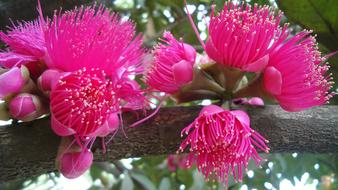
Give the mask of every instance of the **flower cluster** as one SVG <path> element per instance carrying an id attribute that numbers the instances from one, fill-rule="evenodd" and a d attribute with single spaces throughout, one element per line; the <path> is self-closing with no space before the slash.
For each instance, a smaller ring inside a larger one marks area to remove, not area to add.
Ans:
<path id="1" fill-rule="evenodd" d="M 280 27 L 281 11 L 275 16 L 273 9 L 267 6 L 260 7 L 256 5 L 252 7 L 248 5 L 236 5 L 228 0 L 220 13 L 216 15 L 213 6 L 208 27 L 209 36 L 205 44 L 200 40 L 208 56 L 215 63 L 197 63 L 203 72 L 207 73 L 208 77 L 225 89 L 214 91 L 220 99 L 235 97 L 231 103 L 239 104 L 264 106 L 264 102 L 261 98 L 277 101 L 284 110 L 292 112 L 300 111 L 327 103 L 334 93 L 330 91 L 333 84 L 331 74 L 327 74 L 329 67 L 326 61 L 327 57 L 323 57 L 319 51 L 316 41 L 309 31 L 302 31 L 292 37 L 287 24 Z M 235 181 L 241 181 L 243 177 L 243 169 L 247 169 L 251 157 L 258 165 L 262 160 L 254 147 L 268 153 L 269 149 L 266 145 L 267 140 L 255 131 L 251 129 L 249 116 L 243 111 L 230 111 L 214 105 L 204 107 L 194 122 L 182 130 L 182 137 L 187 135 L 180 147 L 178 153 L 188 149 L 190 156 L 186 164 L 190 165 L 196 163 L 198 170 L 203 173 L 206 178 L 216 178 L 227 185 L 229 172 L 233 175 Z M 246 76 L 249 71 L 257 76 L 249 82 Z M 210 88 L 198 86 L 199 90 L 210 90 Z M 199 92 L 199 96 L 206 98 L 205 94 Z M 228 88 L 229 80 L 233 88 Z M 193 72 L 196 77 L 198 72 Z"/>
<path id="2" fill-rule="evenodd" d="M 248 114 L 240 110 L 231 110 L 232 104 L 248 106 L 264 106 L 264 100 L 275 101 L 286 111 L 300 111 L 327 103 L 334 93 L 330 91 L 333 84 L 326 58 L 319 51 L 315 38 L 310 31 L 303 31 L 293 36 L 288 29 L 288 25 L 280 26 L 282 12 L 275 13 L 273 9 L 267 6 L 236 5 L 228 0 L 219 14 L 212 9 L 208 28 L 209 36 L 205 43 L 200 39 L 204 54 L 197 54 L 193 46 L 176 39 L 170 32 L 164 32 L 162 39 L 147 56 L 142 46 L 142 36 L 136 35 L 134 24 L 130 21 L 126 21 L 101 6 L 83 7 L 62 13 L 56 12 L 52 19 L 45 19 L 40 8 L 40 16 L 36 21 L 20 23 L 16 26 L 11 27 L 7 33 L 0 32 L 0 39 L 7 44 L 7 49 L 0 52 L 0 98 L 2 102 L 0 108 L 6 107 L 11 118 L 24 121 L 30 121 L 50 112 L 52 130 L 64 139 L 70 139 L 61 144 L 57 159 L 58 167 L 62 174 L 69 178 L 76 178 L 89 168 L 93 160 L 92 146 L 97 137 L 104 137 L 116 133 L 120 125 L 122 112 L 148 108 L 150 103 L 148 92 L 154 92 L 155 99 L 159 91 L 173 96 L 179 102 L 189 102 L 194 100 L 213 99 L 223 106 L 210 105 L 203 108 L 198 116 L 190 125 L 183 129 L 181 135 L 186 136 L 177 152 L 190 151 L 186 157 L 169 156 L 168 165 L 172 171 L 178 167 L 185 168 L 196 163 L 198 169 L 207 178 L 215 178 L 227 185 L 230 173 L 237 182 L 241 180 L 251 158 L 259 165 L 262 160 L 256 149 L 268 153 L 267 140 L 256 131 L 251 128 Z M 144 84 L 150 86 L 145 89 L 133 78 L 143 74 Z M 143 59 L 149 56 L 153 59 Z"/>
<path id="3" fill-rule="evenodd" d="M 60 171 L 68 178 L 78 177 L 89 168 L 94 158 L 90 148 L 97 137 L 104 137 L 117 131 L 120 123 L 120 115 L 123 109 L 133 110 L 144 109 L 149 105 L 146 99 L 144 92 L 137 83 L 129 78 L 143 72 L 142 58 L 145 53 L 141 46 L 142 40 L 141 36 L 135 36 L 135 29 L 132 21 L 124 21 L 117 15 L 100 6 L 98 7 L 77 8 L 62 14 L 56 13 L 51 20 L 45 20 L 41 14 L 37 21 L 21 23 L 17 26 L 12 27 L 7 33 L 0 33 L 1 40 L 7 44 L 8 49 L 0 54 L 0 64 L 3 69 L 0 78 L 0 96 L 8 106 L 9 112 L 12 118 L 24 121 L 30 121 L 48 113 L 48 102 L 51 115 L 51 127 L 56 134 L 64 137 L 73 136 L 74 140 L 62 150 L 57 159 Z"/>

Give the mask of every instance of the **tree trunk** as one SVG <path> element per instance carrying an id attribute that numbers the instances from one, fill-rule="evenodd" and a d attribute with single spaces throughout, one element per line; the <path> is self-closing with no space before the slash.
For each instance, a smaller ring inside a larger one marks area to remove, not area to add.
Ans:
<path id="1" fill-rule="evenodd" d="M 264 108 L 246 108 L 251 118 L 251 126 L 271 142 L 267 145 L 271 148 L 271 152 L 296 152 L 319 153 L 338 153 L 338 106 L 326 106 L 314 108 L 303 112 L 295 113 L 289 113 L 284 111 L 278 106 L 267 106 Z M 198 114 L 201 107 L 180 107 L 162 108 L 155 116 L 148 120 L 140 126 L 133 128 L 127 128 L 128 124 L 135 122 L 137 115 L 141 116 L 142 112 L 126 113 L 123 114 L 124 124 L 112 141 L 107 147 L 107 153 L 102 155 L 100 139 L 97 139 L 97 143 L 93 149 L 96 161 L 111 161 L 123 158 L 167 154 L 175 153 L 181 141 L 180 132 L 183 128 L 193 121 Z M 0 183 L 13 179 L 20 178 L 26 178 L 53 171 L 55 170 L 54 162 L 60 137 L 54 135 L 50 128 L 50 122 L 48 118 L 46 118 L 27 123 L 20 123 L 16 126 L 0 126 Z"/>

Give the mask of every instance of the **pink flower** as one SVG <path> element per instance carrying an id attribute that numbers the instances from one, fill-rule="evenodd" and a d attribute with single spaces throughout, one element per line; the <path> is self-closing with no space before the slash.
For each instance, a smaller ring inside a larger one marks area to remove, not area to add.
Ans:
<path id="1" fill-rule="evenodd" d="M 0 75 L 0 99 L 2 99 L 6 97 L 7 96 L 18 93 L 20 92 L 29 78 L 29 72 L 25 66 L 21 66 L 21 68 L 15 67 L 10 69 L 6 71 Z"/>
<path id="2" fill-rule="evenodd" d="M 41 98 L 35 95 L 26 93 L 22 93 L 17 96 L 10 101 L 9 106 L 9 111 L 12 117 L 19 120 L 26 121 L 31 121 L 39 117 L 44 114 L 47 111 L 44 107 L 44 103 Z"/>
<path id="3" fill-rule="evenodd" d="M 51 101 L 52 127 L 55 133 L 62 136 L 75 135 L 75 137 L 84 137 L 89 136 L 93 138 L 97 136 L 103 136 L 115 130 L 116 126 L 116 122 L 110 122 L 109 119 L 115 114 L 120 113 L 122 108 L 127 107 L 133 110 L 143 108 L 144 105 L 139 102 L 144 99 L 143 92 L 135 81 L 132 82 L 128 77 L 132 75 L 134 76 L 143 72 L 142 59 L 144 51 L 141 47 L 142 40 L 140 36 L 135 37 L 135 29 L 133 23 L 129 21 L 123 21 L 117 14 L 111 14 L 109 10 L 101 6 L 97 7 L 83 7 L 61 14 L 55 14 L 53 19 L 44 29 L 47 50 L 49 57 L 46 65 L 51 69 L 66 73 L 55 86 L 50 85 L 52 90 L 50 97 Z M 44 88 L 42 82 L 43 77 L 42 75 L 40 88 Z M 46 88 L 49 89 L 49 80 L 47 77 L 47 84 Z"/>
<path id="4" fill-rule="evenodd" d="M 7 34 L 0 32 L 0 39 L 7 44 L 8 48 L 8 52 L 0 52 L 0 66 L 7 68 L 11 68 L 14 66 L 19 66 L 23 64 L 27 66 L 27 64 L 31 63 L 35 64 L 45 56 L 46 49 L 41 28 L 42 27 L 39 21 L 35 21 L 31 22 L 26 22 L 18 23 L 18 26 L 14 26 L 10 28 Z M 28 66 L 29 70 L 31 68 Z"/>
<path id="5" fill-rule="evenodd" d="M 63 175 L 67 178 L 69 179 L 73 179 L 78 177 L 82 175 L 83 173 L 89 169 L 92 164 L 93 160 L 93 153 L 89 151 L 91 150 L 85 149 L 82 150 L 78 152 L 69 152 L 62 154 L 60 160 L 60 167 L 59 169 L 62 174 Z"/>
<path id="6" fill-rule="evenodd" d="M 270 56 L 270 52 L 274 50 L 279 43 L 285 38 L 284 31 L 286 27 L 283 29 L 279 28 L 280 19 L 282 15 L 280 12 L 277 16 L 274 16 L 274 10 L 273 10 L 267 6 L 259 7 L 256 4 L 253 8 L 248 5 L 235 5 L 229 1 L 224 5 L 224 9 L 217 15 L 214 15 L 214 7 L 212 10 L 209 28 L 209 37 L 207 41 L 205 49 L 210 58 L 220 64 L 250 72 L 258 72 L 263 70 L 268 63 Z"/>
<path id="7" fill-rule="evenodd" d="M 277 47 L 274 51 L 270 53 L 270 58 L 268 66 L 264 72 L 264 82 L 265 90 L 275 97 L 278 101 L 282 108 L 288 111 L 300 111 L 314 106 L 318 106 L 327 103 L 328 101 L 334 94 L 329 92 L 332 87 L 333 82 L 332 81 L 331 74 L 327 74 L 329 67 L 325 62 L 326 58 L 321 56 L 320 52 L 318 50 L 318 46 L 314 37 L 309 36 L 310 32 L 305 31 L 298 34 Z"/>
<path id="8" fill-rule="evenodd" d="M 111 12 L 101 6 L 97 8 L 93 7 L 83 7 L 61 14 L 55 14 L 53 19 L 44 32 L 49 59 L 46 65 L 51 69 L 56 69 L 61 71 L 70 72 L 85 68 L 89 69 L 94 68 L 100 69 L 110 76 L 114 76 L 119 78 L 127 76 L 131 74 L 138 74 L 142 72 L 141 60 L 143 53 L 141 46 L 142 41 L 140 36 L 135 37 L 135 28 L 131 21 L 123 21 L 118 15 L 109 13 Z"/>
<path id="9" fill-rule="evenodd" d="M 267 141 L 255 131 L 250 128 L 250 120 L 248 115 L 242 111 L 229 111 L 214 105 L 210 105 L 203 108 L 199 115 L 192 124 L 182 130 L 181 135 L 185 134 L 188 135 L 184 141 L 181 144 L 179 151 L 183 151 L 189 146 L 190 154 L 193 155 L 189 161 L 190 164 L 196 162 L 199 171 L 203 173 L 207 179 L 214 175 L 222 182 L 227 184 L 229 171 L 231 172 L 235 180 L 241 181 L 243 176 L 243 169 L 247 169 L 249 160 L 251 157 L 258 165 L 262 160 L 253 145 L 266 152 L 270 149 L 265 144 Z"/>
<path id="10" fill-rule="evenodd" d="M 50 107 L 52 115 L 51 119 L 52 123 L 52 128 L 56 134 L 62 136 L 75 135 L 79 137 L 83 137 L 94 133 L 97 129 L 106 125 L 106 122 L 110 115 L 120 110 L 119 103 L 119 99 L 115 96 L 114 85 L 110 80 L 107 80 L 107 76 L 104 71 L 97 69 L 88 69 L 85 68 L 78 71 L 74 72 L 62 77 L 55 86 L 51 92 L 50 99 L 51 97 Z"/>
<path id="11" fill-rule="evenodd" d="M 191 46 L 182 42 L 177 41 L 170 32 L 165 32 L 163 41 L 167 44 L 160 44 L 155 48 L 154 53 L 155 58 L 146 75 L 146 83 L 156 90 L 173 94 L 179 90 L 181 86 L 191 81 L 193 77 L 193 66 L 195 62 L 196 57 L 196 53 L 195 49 Z"/>

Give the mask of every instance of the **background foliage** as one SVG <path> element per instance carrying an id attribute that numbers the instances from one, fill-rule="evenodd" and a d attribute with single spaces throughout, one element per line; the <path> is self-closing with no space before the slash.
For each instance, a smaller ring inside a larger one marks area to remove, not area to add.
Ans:
<path id="1" fill-rule="evenodd" d="M 86 178 L 91 184 L 90 190 L 113 189 L 129 190 L 133 189 L 156 190 L 185 189 L 189 190 L 210 189 L 223 189 L 215 182 L 205 182 L 195 168 L 187 170 L 178 169 L 174 172 L 170 172 L 167 167 L 166 156 L 159 156 L 155 157 L 148 157 L 118 161 L 111 163 L 95 163 L 92 167 Z M 242 183 L 234 185 L 234 182 L 230 182 L 230 189 L 280 189 L 283 184 L 292 183 L 297 189 L 301 188 L 300 184 L 311 184 L 318 189 L 329 190 L 338 189 L 337 177 L 338 155 L 323 155 L 291 153 L 287 154 L 277 154 L 263 155 L 268 161 L 262 165 L 262 169 L 250 165 L 249 172 Z M 119 13 L 124 17 L 134 20 L 138 31 L 143 33 L 145 38 L 144 46 L 150 48 L 156 44 L 157 40 L 165 30 L 169 30 L 177 37 L 181 37 L 187 42 L 193 44 L 199 51 L 201 48 L 187 18 L 182 0 L 101 0 L 106 6 Z M 271 0 L 247 0 L 251 4 L 268 4 L 280 9 L 286 13 L 283 22 L 290 22 L 294 32 L 304 29 L 311 29 L 317 34 L 321 50 L 326 53 L 338 51 L 338 0 L 281 0 L 277 1 Z M 15 181 L 0 185 L 0 189 L 28 189 L 43 188 L 63 189 L 58 174 L 54 173 L 34 178 Z M 189 0 L 189 8 L 200 31 L 202 39 L 207 37 L 206 21 L 210 12 L 210 4 L 216 4 L 218 10 L 222 8 L 224 1 L 200 0 Z M 330 59 L 331 71 L 338 80 L 338 55 Z M 330 103 L 338 104 L 337 96 Z M 6 2 L 0 0 L 0 4 Z"/>

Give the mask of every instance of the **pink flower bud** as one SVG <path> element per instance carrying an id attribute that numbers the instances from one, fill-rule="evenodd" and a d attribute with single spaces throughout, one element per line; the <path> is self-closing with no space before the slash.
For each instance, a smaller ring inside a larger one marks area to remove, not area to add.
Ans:
<path id="1" fill-rule="evenodd" d="M 0 99 L 2 99 L 7 96 L 13 94 L 20 92 L 26 82 L 29 78 L 29 74 L 28 70 L 25 66 L 21 66 L 21 68 L 15 67 L 12 68 L 6 72 L 0 75 Z"/>
<path id="2" fill-rule="evenodd" d="M 37 80 L 38 87 L 41 91 L 49 93 L 54 86 L 55 86 L 61 75 L 59 71 L 51 69 L 44 71 L 43 73 Z"/>
<path id="3" fill-rule="evenodd" d="M 63 154 L 60 159 L 60 167 L 59 169 L 63 176 L 64 176 L 69 179 L 73 179 L 78 177 L 82 175 L 85 171 L 89 169 L 93 161 L 93 154 L 87 149 L 85 149 L 80 152 L 71 152 Z"/>
<path id="4" fill-rule="evenodd" d="M 264 102 L 263 99 L 262 99 L 259 97 L 253 97 L 251 98 L 241 98 L 233 99 L 233 103 L 236 104 L 241 105 L 245 105 L 260 106 L 264 106 Z"/>
<path id="5" fill-rule="evenodd" d="M 254 97 L 250 98 L 247 102 L 249 105 L 260 106 L 264 106 L 264 102 L 263 99 L 262 99 L 258 97 Z"/>
<path id="6" fill-rule="evenodd" d="M 10 114 L 11 114 L 13 118 L 18 119 L 24 121 L 31 121 L 41 116 L 44 112 L 43 105 L 40 98 L 37 96 L 30 94 L 26 93 L 22 93 L 17 96 L 10 101 L 9 108 Z"/>

